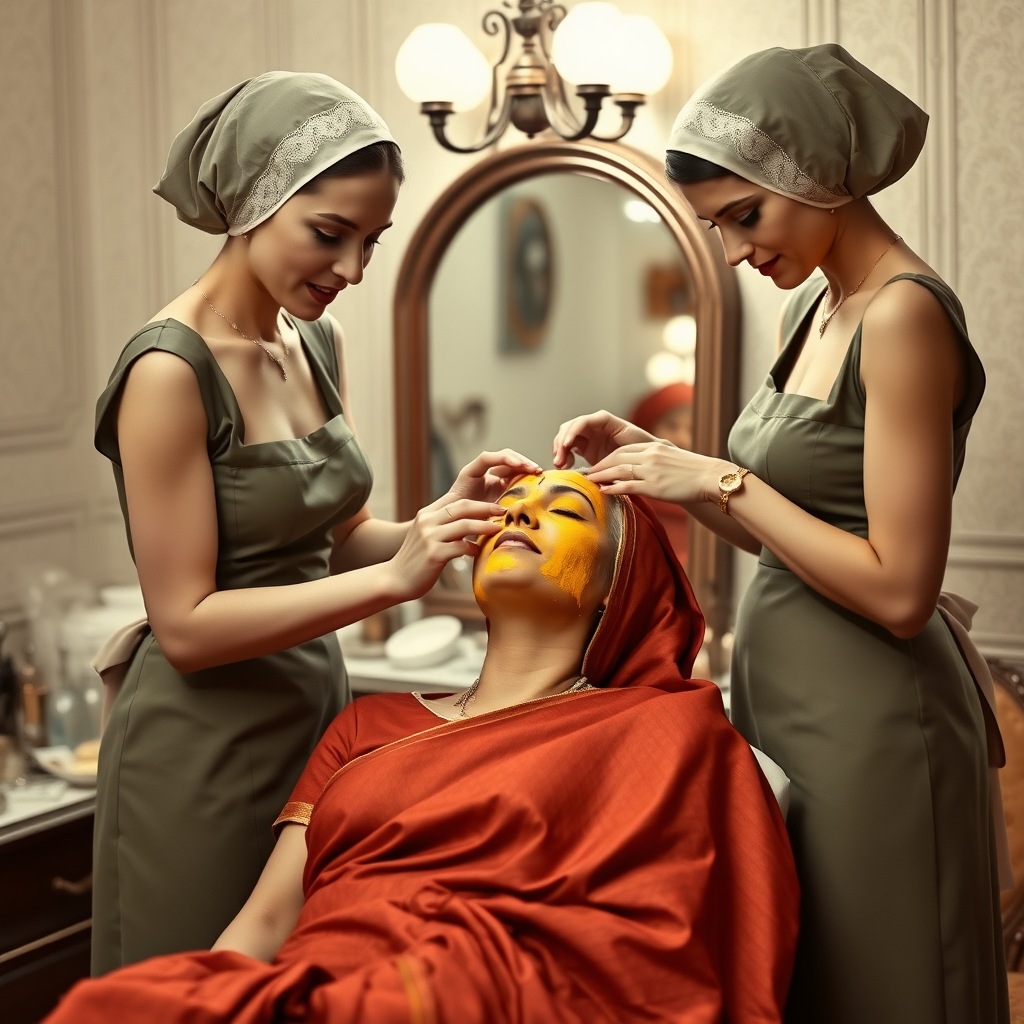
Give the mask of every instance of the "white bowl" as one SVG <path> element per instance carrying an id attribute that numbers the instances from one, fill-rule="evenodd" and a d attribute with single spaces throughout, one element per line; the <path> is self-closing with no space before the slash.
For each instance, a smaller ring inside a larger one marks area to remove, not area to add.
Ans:
<path id="1" fill-rule="evenodd" d="M 396 668 L 413 669 L 432 667 L 450 660 L 458 651 L 458 642 L 462 632 L 462 622 L 454 616 L 441 615 L 424 618 L 398 630 L 385 643 L 385 654 L 389 662 Z"/>

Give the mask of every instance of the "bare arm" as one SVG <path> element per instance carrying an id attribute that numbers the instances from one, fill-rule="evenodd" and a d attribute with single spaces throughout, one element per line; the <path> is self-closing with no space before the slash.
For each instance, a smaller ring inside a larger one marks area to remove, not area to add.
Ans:
<path id="1" fill-rule="evenodd" d="M 227 950 L 236 951 L 266 962 L 271 961 L 293 929 L 304 904 L 302 879 L 307 853 L 305 840 L 306 826 L 288 823 L 283 829 L 253 892 L 240 911 L 212 946 L 213 951 Z"/>
<path id="2" fill-rule="evenodd" d="M 950 530 L 952 485 L 952 413 L 963 387 L 961 362 L 952 328 L 936 299 L 912 282 L 898 282 L 881 290 L 864 315 L 861 374 L 867 396 L 864 444 L 864 487 L 870 534 L 865 540 L 817 519 L 750 474 L 728 505 L 735 521 L 819 593 L 907 639 L 922 630 L 935 607 L 943 577 Z M 615 493 L 649 493 L 682 503 L 718 500 L 717 478 L 730 464 L 673 449 L 676 455 L 638 444 L 618 450 L 604 460 L 592 477 Z M 634 463 L 640 480 L 633 482 L 616 467 Z"/>
<path id="3" fill-rule="evenodd" d="M 397 555 L 384 563 L 297 585 L 218 591 L 216 581 L 218 534 L 213 476 L 206 447 L 207 423 L 197 381 L 188 363 L 170 353 L 155 351 L 142 356 L 133 366 L 124 387 L 118 417 L 118 435 L 136 563 L 152 629 L 170 663 L 182 673 L 264 655 L 300 644 L 396 603 L 422 595 L 432 584 L 451 557 L 476 552 L 472 538 L 498 529 L 488 518 L 502 512 L 497 504 L 447 497 L 419 512 Z M 446 499 L 455 515 L 445 512 Z"/>

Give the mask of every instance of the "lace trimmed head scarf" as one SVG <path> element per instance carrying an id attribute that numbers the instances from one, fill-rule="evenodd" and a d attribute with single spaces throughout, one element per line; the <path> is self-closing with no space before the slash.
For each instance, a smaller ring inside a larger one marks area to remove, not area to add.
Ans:
<path id="1" fill-rule="evenodd" d="M 928 117 L 915 103 L 856 60 L 842 47 L 831 43 L 800 49 L 771 48 L 748 56 L 704 84 L 685 105 L 674 124 L 668 149 L 704 159 L 770 190 L 814 207 L 831 208 L 879 191 L 898 180 L 910 169 L 923 147 Z"/>
<path id="2" fill-rule="evenodd" d="M 179 219 L 208 233 L 244 234 L 271 216 L 304 185 L 339 160 L 377 142 L 395 142 L 383 120 L 360 96 L 328 76 L 314 73 L 270 72 L 239 84 L 204 104 L 172 143 L 164 173 L 153 192 L 176 207 Z"/>

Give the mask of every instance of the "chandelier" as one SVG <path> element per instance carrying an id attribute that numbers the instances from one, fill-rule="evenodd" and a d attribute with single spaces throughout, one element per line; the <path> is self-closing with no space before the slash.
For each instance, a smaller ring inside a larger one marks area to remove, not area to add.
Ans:
<path id="1" fill-rule="evenodd" d="M 581 2 L 569 10 L 551 0 L 517 0 L 518 14 L 507 15 L 501 10 L 488 11 L 481 24 L 486 35 L 500 37 L 501 53 L 493 65 L 456 25 L 432 23 L 418 26 L 403 43 L 396 57 L 396 75 L 403 92 L 420 106 L 441 146 L 457 153 L 477 152 L 495 143 L 511 124 L 531 138 L 550 129 L 569 142 L 591 137 L 613 142 L 624 137 L 632 126 L 637 108 L 666 84 L 672 72 L 672 49 L 661 29 L 648 17 L 624 15 L 612 2 Z M 475 108 L 489 95 L 489 112 L 481 138 L 466 146 L 454 144 L 445 131 L 452 113 Z M 606 98 L 610 98 L 622 113 L 618 130 L 610 136 L 597 136 L 594 132 Z M 572 85 L 583 106 L 582 118 L 574 111 L 567 97 L 566 83 Z M 502 0 L 504 8 L 513 10 L 512 0 Z"/>

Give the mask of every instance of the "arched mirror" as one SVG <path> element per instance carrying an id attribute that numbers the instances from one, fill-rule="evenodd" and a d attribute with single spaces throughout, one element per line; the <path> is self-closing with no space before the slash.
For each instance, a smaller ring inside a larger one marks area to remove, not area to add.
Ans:
<path id="1" fill-rule="evenodd" d="M 665 179 L 662 166 L 647 155 L 618 144 L 535 142 L 493 155 L 472 167 L 435 202 L 410 242 L 398 280 L 395 304 L 396 458 L 399 514 L 405 518 L 446 490 L 458 468 L 484 448 L 514 447 L 544 465 L 551 465 L 551 440 L 560 422 L 600 407 L 626 417 L 647 399 L 645 413 L 657 421 L 659 437 L 691 438 L 695 450 L 724 455 L 727 432 L 735 413 L 737 382 L 737 308 L 734 279 L 716 243 Z M 693 583 L 713 636 L 710 652 L 714 669 L 721 660 L 717 640 L 728 627 L 731 603 L 731 560 L 726 546 L 693 521 L 665 509 L 666 525 Z M 432 609 L 471 618 L 476 612 L 469 585 L 469 565 L 451 565 L 427 600 Z"/>

